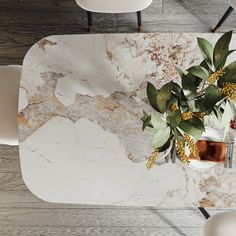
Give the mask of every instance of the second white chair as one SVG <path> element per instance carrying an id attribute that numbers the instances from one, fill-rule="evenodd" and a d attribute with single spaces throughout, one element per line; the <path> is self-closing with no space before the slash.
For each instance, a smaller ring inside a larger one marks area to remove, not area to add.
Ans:
<path id="1" fill-rule="evenodd" d="M 235 236 L 236 234 L 236 211 L 231 211 L 227 212 L 219 213 L 207 219 L 204 230 L 204 236 Z"/>
<path id="2" fill-rule="evenodd" d="M 152 2 L 152 0 L 76 0 L 76 1 L 79 6 L 87 11 L 88 25 L 88 31 L 91 32 L 93 23 L 92 16 L 92 12 L 107 13 L 122 13 L 133 12 L 137 12 L 138 27 L 138 31 L 141 32 L 142 28 L 141 11 L 149 6 Z"/>
<path id="3" fill-rule="evenodd" d="M 17 119 L 18 109 L 18 101 L 20 82 L 21 70 L 21 66 L 0 66 L 0 144 L 14 145 L 18 145 L 18 123 Z"/>

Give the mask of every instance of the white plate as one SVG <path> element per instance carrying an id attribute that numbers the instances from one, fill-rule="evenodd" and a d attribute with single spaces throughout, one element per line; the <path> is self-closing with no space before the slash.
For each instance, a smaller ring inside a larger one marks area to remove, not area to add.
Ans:
<path id="1" fill-rule="evenodd" d="M 200 139 L 201 140 L 211 141 L 218 142 L 222 142 L 222 139 L 220 133 L 216 130 L 212 128 L 208 127 L 206 127 L 205 131 L 202 135 Z M 207 170 L 212 168 L 216 166 L 217 164 L 217 162 L 207 161 L 194 160 L 190 160 L 190 162 L 189 167 L 195 170 Z"/>
<path id="2" fill-rule="evenodd" d="M 207 170 L 212 168 L 216 166 L 217 164 L 217 162 L 205 161 L 194 160 L 190 160 L 189 167 L 195 170 Z"/>

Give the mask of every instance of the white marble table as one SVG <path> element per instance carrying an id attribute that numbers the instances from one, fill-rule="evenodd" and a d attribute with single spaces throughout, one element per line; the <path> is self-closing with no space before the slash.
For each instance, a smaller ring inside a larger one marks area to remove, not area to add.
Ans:
<path id="1" fill-rule="evenodd" d="M 175 64 L 185 68 L 200 62 L 201 57 L 197 47 L 196 37 L 206 37 L 214 43 L 220 35 L 214 34 L 195 34 L 167 33 L 165 34 L 121 34 L 99 35 L 75 35 L 53 36 L 42 39 L 31 48 L 24 59 L 19 102 L 19 126 L 20 156 L 23 179 L 30 190 L 38 197 L 49 202 L 89 204 L 172 207 L 195 206 L 215 206 L 219 207 L 236 206 L 236 162 L 233 169 L 226 169 L 219 165 L 215 168 L 204 172 L 195 171 L 180 163 L 172 164 L 161 163 L 150 171 L 146 170 L 145 164 L 151 150 L 150 143 L 153 134 L 148 131 L 142 132 L 140 119 L 143 109 L 149 110 L 145 92 L 146 82 L 150 81 L 159 86 L 173 79 L 178 82 L 179 78 L 174 68 Z M 232 41 L 236 44 L 235 34 Z"/>

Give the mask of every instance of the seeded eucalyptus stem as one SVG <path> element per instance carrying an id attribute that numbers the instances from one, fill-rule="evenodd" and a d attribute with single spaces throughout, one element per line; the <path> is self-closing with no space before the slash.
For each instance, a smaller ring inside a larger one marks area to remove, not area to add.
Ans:
<path id="1" fill-rule="evenodd" d="M 178 157 L 184 164 L 188 164 L 190 155 L 186 155 L 185 149 L 188 148 L 192 156 L 197 156 L 199 152 L 195 140 L 200 138 L 205 129 L 205 121 L 204 116 L 214 114 L 220 122 L 223 120 L 225 126 L 229 125 L 228 118 L 231 114 L 231 103 L 236 100 L 236 61 L 226 65 L 227 57 L 236 50 L 228 50 L 232 35 L 232 30 L 221 36 L 214 46 L 208 40 L 201 38 L 197 38 L 198 46 L 203 57 L 203 61 L 198 65 L 192 66 L 186 70 L 182 70 L 176 64 L 176 70 L 181 78 L 181 85 L 171 81 L 167 83 L 158 90 L 152 83 L 148 82 L 147 87 L 147 98 L 154 111 L 151 115 L 144 112 L 143 120 L 143 130 L 147 127 L 154 129 L 155 133 L 152 144 L 153 152 L 150 157 L 148 163 L 148 169 L 153 166 L 157 157 L 157 151 L 164 152 L 171 148 L 171 152 L 172 162 L 175 158 L 174 156 L 176 152 Z"/>

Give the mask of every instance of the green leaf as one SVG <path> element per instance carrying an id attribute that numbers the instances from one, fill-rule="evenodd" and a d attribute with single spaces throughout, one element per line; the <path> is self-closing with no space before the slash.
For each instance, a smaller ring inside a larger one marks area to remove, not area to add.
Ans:
<path id="1" fill-rule="evenodd" d="M 211 43 L 205 39 L 201 38 L 196 39 L 198 40 L 198 45 L 199 47 L 203 57 L 210 69 L 212 67 L 213 63 L 212 64 L 213 51 L 213 47 Z"/>
<path id="2" fill-rule="evenodd" d="M 166 143 L 160 148 L 159 147 L 159 152 L 163 152 L 167 150 L 170 146 L 172 140 L 171 136 Z"/>
<path id="3" fill-rule="evenodd" d="M 161 113 L 157 112 L 156 112 L 152 114 L 151 117 L 151 122 L 152 126 L 156 129 L 162 129 L 166 127 L 167 126 L 163 119 L 163 117 Z"/>
<path id="4" fill-rule="evenodd" d="M 174 82 L 173 83 L 173 92 L 177 93 L 175 94 L 180 94 L 182 90 L 182 89 L 179 84 L 178 84 Z"/>
<path id="5" fill-rule="evenodd" d="M 194 99 L 196 96 L 197 89 L 195 85 L 193 80 L 187 76 L 183 75 L 185 76 L 182 76 L 182 84 L 183 92 L 187 99 Z"/>
<path id="6" fill-rule="evenodd" d="M 213 53 L 213 59 L 215 68 L 218 68 L 219 64 L 221 64 L 222 60 L 224 60 L 225 57 L 228 52 L 229 48 L 229 46 L 232 36 L 232 31 L 231 31 L 224 33 L 219 39 L 215 45 Z"/>
<path id="7" fill-rule="evenodd" d="M 151 105 L 155 110 L 159 111 L 158 108 L 156 99 L 157 95 L 157 90 L 153 84 L 149 82 L 147 84 L 147 89 L 146 89 L 148 100 Z"/>
<path id="8" fill-rule="evenodd" d="M 152 144 L 153 149 L 154 148 L 158 148 L 163 146 L 168 140 L 170 136 L 170 127 L 166 127 L 166 128 L 159 130 L 157 132 L 154 137 Z"/>
<path id="9" fill-rule="evenodd" d="M 176 71 L 177 71 L 181 78 L 182 78 L 183 75 L 187 75 L 187 72 L 182 70 L 183 69 L 178 68 L 180 67 L 175 66 Z"/>
<path id="10" fill-rule="evenodd" d="M 203 101 L 203 97 L 201 97 L 196 100 L 195 101 L 195 105 L 197 110 L 202 111 L 204 111 Z"/>
<path id="11" fill-rule="evenodd" d="M 187 98 L 193 99 L 195 96 L 195 91 L 198 89 L 193 87 L 198 87 L 202 80 L 201 78 L 197 78 L 197 77 L 190 74 L 188 70 L 186 71 L 181 70 L 179 67 L 175 66 L 175 68 L 180 76 L 182 80 L 182 86 L 185 91 L 182 90 L 180 86 L 180 88 L 176 87 L 176 83 L 174 83 L 174 89 L 181 90 L 183 94 L 184 94 L 189 97 Z M 203 69 L 204 71 L 204 68 Z"/>
<path id="12" fill-rule="evenodd" d="M 198 66 L 194 66 L 190 68 L 187 71 L 191 74 L 204 80 L 207 80 L 209 76 L 209 74 L 208 69 L 207 71 L 204 67 Z"/>
<path id="13" fill-rule="evenodd" d="M 205 68 L 208 72 L 211 71 L 211 67 L 210 69 L 209 67 L 205 60 L 203 60 L 200 64 L 201 67 Z"/>
<path id="14" fill-rule="evenodd" d="M 170 108 L 172 104 L 175 104 L 173 103 L 178 104 L 178 97 L 173 93 L 173 89 L 172 92 L 172 93 L 167 105 L 167 108 Z"/>
<path id="15" fill-rule="evenodd" d="M 175 95 L 178 99 L 179 105 L 182 107 L 188 107 L 187 100 L 187 98 L 186 98 L 182 89 L 177 83 L 173 82 L 173 86 L 172 93 L 173 91 Z"/>
<path id="16" fill-rule="evenodd" d="M 167 122 L 172 128 L 176 128 L 179 124 L 181 120 L 181 111 L 179 110 L 175 110 L 177 111 L 170 112 L 167 117 Z"/>
<path id="17" fill-rule="evenodd" d="M 225 72 L 222 77 L 218 80 L 218 86 L 221 87 L 222 87 L 225 82 L 236 83 L 236 61 L 233 62 L 226 67 L 225 68 Z"/>
<path id="18" fill-rule="evenodd" d="M 205 129 L 204 125 L 200 119 L 196 117 L 192 117 L 194 118 L 185 121 L 181 121 L 179 125 L 179 128 L 183 130 L 185 132 L 189 134 L 198 139 L 202 134 L 202 133 Z"/>
<path id="19" fill-rule="evenodd" d="M 147 126 L 152 127 L 151 122 L 151 115 L 148 115 L 144 110 L 143 113 L 144 114 L 142 118 L 141 119 L 143 123 L 142 127 L 142 131 L 144 131 Z"/>
<path id="20" fill-rule="evenodd" d="M 207 112 L 209 115 L 213 109 L 217 102 L 219 102 L 221 99 L 222 94 L 220 89 L 217 87 L 213 85 L 209 85 L 211 86 L 208 86 L 205 92 L 205 94 L 202 101 L 203 109 L 202 111 Z"/>
<path id="21" fill-rule="evenodd" d="M 167 106 L 169 99 L 170 99 L 173 86 L 173 82 L 172 81 L 164 85 L 161 89 L 157 91 L 156 102 L 157 102 L 157 106 L 160 112 L 163 113 L 166 111 Z"/>
<path id="22" fill-rule="evenodd" d="M 236 51 L 236 50 L 229 50 L 222 59 L 218 66 L 217 66 L 216 70 L 218 70 L 223 67 L 224 67 L 227 59 L 229 55 L 235 51 Z"/>

